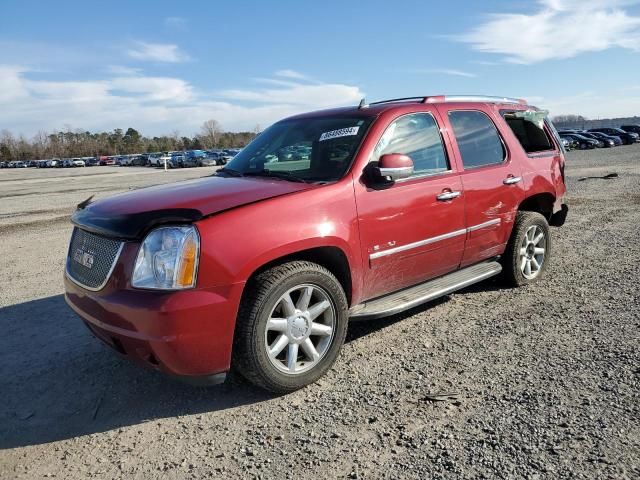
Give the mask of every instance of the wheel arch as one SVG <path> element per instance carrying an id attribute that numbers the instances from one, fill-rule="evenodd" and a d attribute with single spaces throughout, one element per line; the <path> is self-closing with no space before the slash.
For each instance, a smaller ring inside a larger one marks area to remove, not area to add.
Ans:
<path id="1" fill-rule="evenodd" d="M 255 269 L 248 277 L 247 284 L 253 280 L 257 275 L 269 269 L 282 264 L 293 261 L 307 261 L 315 263 L 322 266 L 331 272 L 337 279 L 341 285 L 345 293 L 349 305 L 351 305 L 353 290 L 351 270 L 350 264 L 347 256 L 343 250 L 336 246 L 320 246 L 297 251 L 272 259 Z"/>
<path id="2" fill-rule="evenodd" d="M 518 211 L 527 211 L 541 213 L 549 222 L 553 214 L 553 210 L 556 199 L 554 195 L 548 192 L 533 194 L 523 200 L 518 207 Z"/>

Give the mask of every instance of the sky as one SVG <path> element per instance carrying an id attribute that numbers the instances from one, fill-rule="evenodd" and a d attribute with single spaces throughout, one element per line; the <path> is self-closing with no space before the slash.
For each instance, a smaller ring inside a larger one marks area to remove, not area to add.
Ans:
<path id="1" fill-rule="evenodd" d="M 108 2 L 4 0 L 0 4 L 0 128 L 29 136 L 41 131 L 76 129 L 96 131 L 133 127 L 146 135 L 173 134 L 194 135 L 205 120 L 216 119 L 227 131 L 262 129 L 288 115 L 322 108 L 357 104 L 364 96 L 368 101 L 407 96 L 449 94 L 480 94 L 519 97 L 556 114 L 578 114 L 593 118 L 640 115 L 640 0 L 606 0 L 460 1 L 434 2 L 405 0 L 385 1 L 214 1 L 112 0 Z"/>

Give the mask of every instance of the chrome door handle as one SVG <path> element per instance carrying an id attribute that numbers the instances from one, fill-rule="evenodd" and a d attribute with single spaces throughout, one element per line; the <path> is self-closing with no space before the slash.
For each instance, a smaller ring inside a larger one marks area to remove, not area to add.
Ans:
<path id="1" fill-rule="evenodd" d="M 454 199 L 460 196 L 462 192 L 458 191 L 452 191 L 450 192 L 445 192 L 438 195 L 437 195 L 436 199 L 439 201 L 446 201 Z"/>
<path id="2" fill-rule="evenodd" d="M 503 184 L 508 185 L 510 185 L 518 183 L 522 181 L 522 177 L 515 177 L 511 176 L 503 180 Z"/>

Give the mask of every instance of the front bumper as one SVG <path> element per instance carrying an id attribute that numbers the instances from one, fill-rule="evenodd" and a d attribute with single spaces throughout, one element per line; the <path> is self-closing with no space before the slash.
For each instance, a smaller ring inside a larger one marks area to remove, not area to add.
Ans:
<path id="1" fill-rule="evenodd" d="M 162 371 L 172 376 L 177 376 L 196 384 L 220 382 L 230 367 L 233 336 L 237 312 L 244 284 L 236 284 L 226 287 L 166 292 L 112 289 L 109 284 L 100 292 L 89 292 L 65 277 L 65 301 L 82 318 L 93 334 L 122 355 L 142 365 Z"/>

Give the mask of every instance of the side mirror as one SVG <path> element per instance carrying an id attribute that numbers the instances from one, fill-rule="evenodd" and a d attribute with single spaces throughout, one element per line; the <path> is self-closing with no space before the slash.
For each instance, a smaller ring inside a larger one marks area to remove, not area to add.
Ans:
<path id="1" fill-rule="evenodd" d="M 379 159 L 377 168 L 374 171 L 379 180 L 391 182 L 410 177 L 414 171 L 414 167 L 412 159 L 408 156 L 403 154 L 392 153 L 383 155 Z"/>

